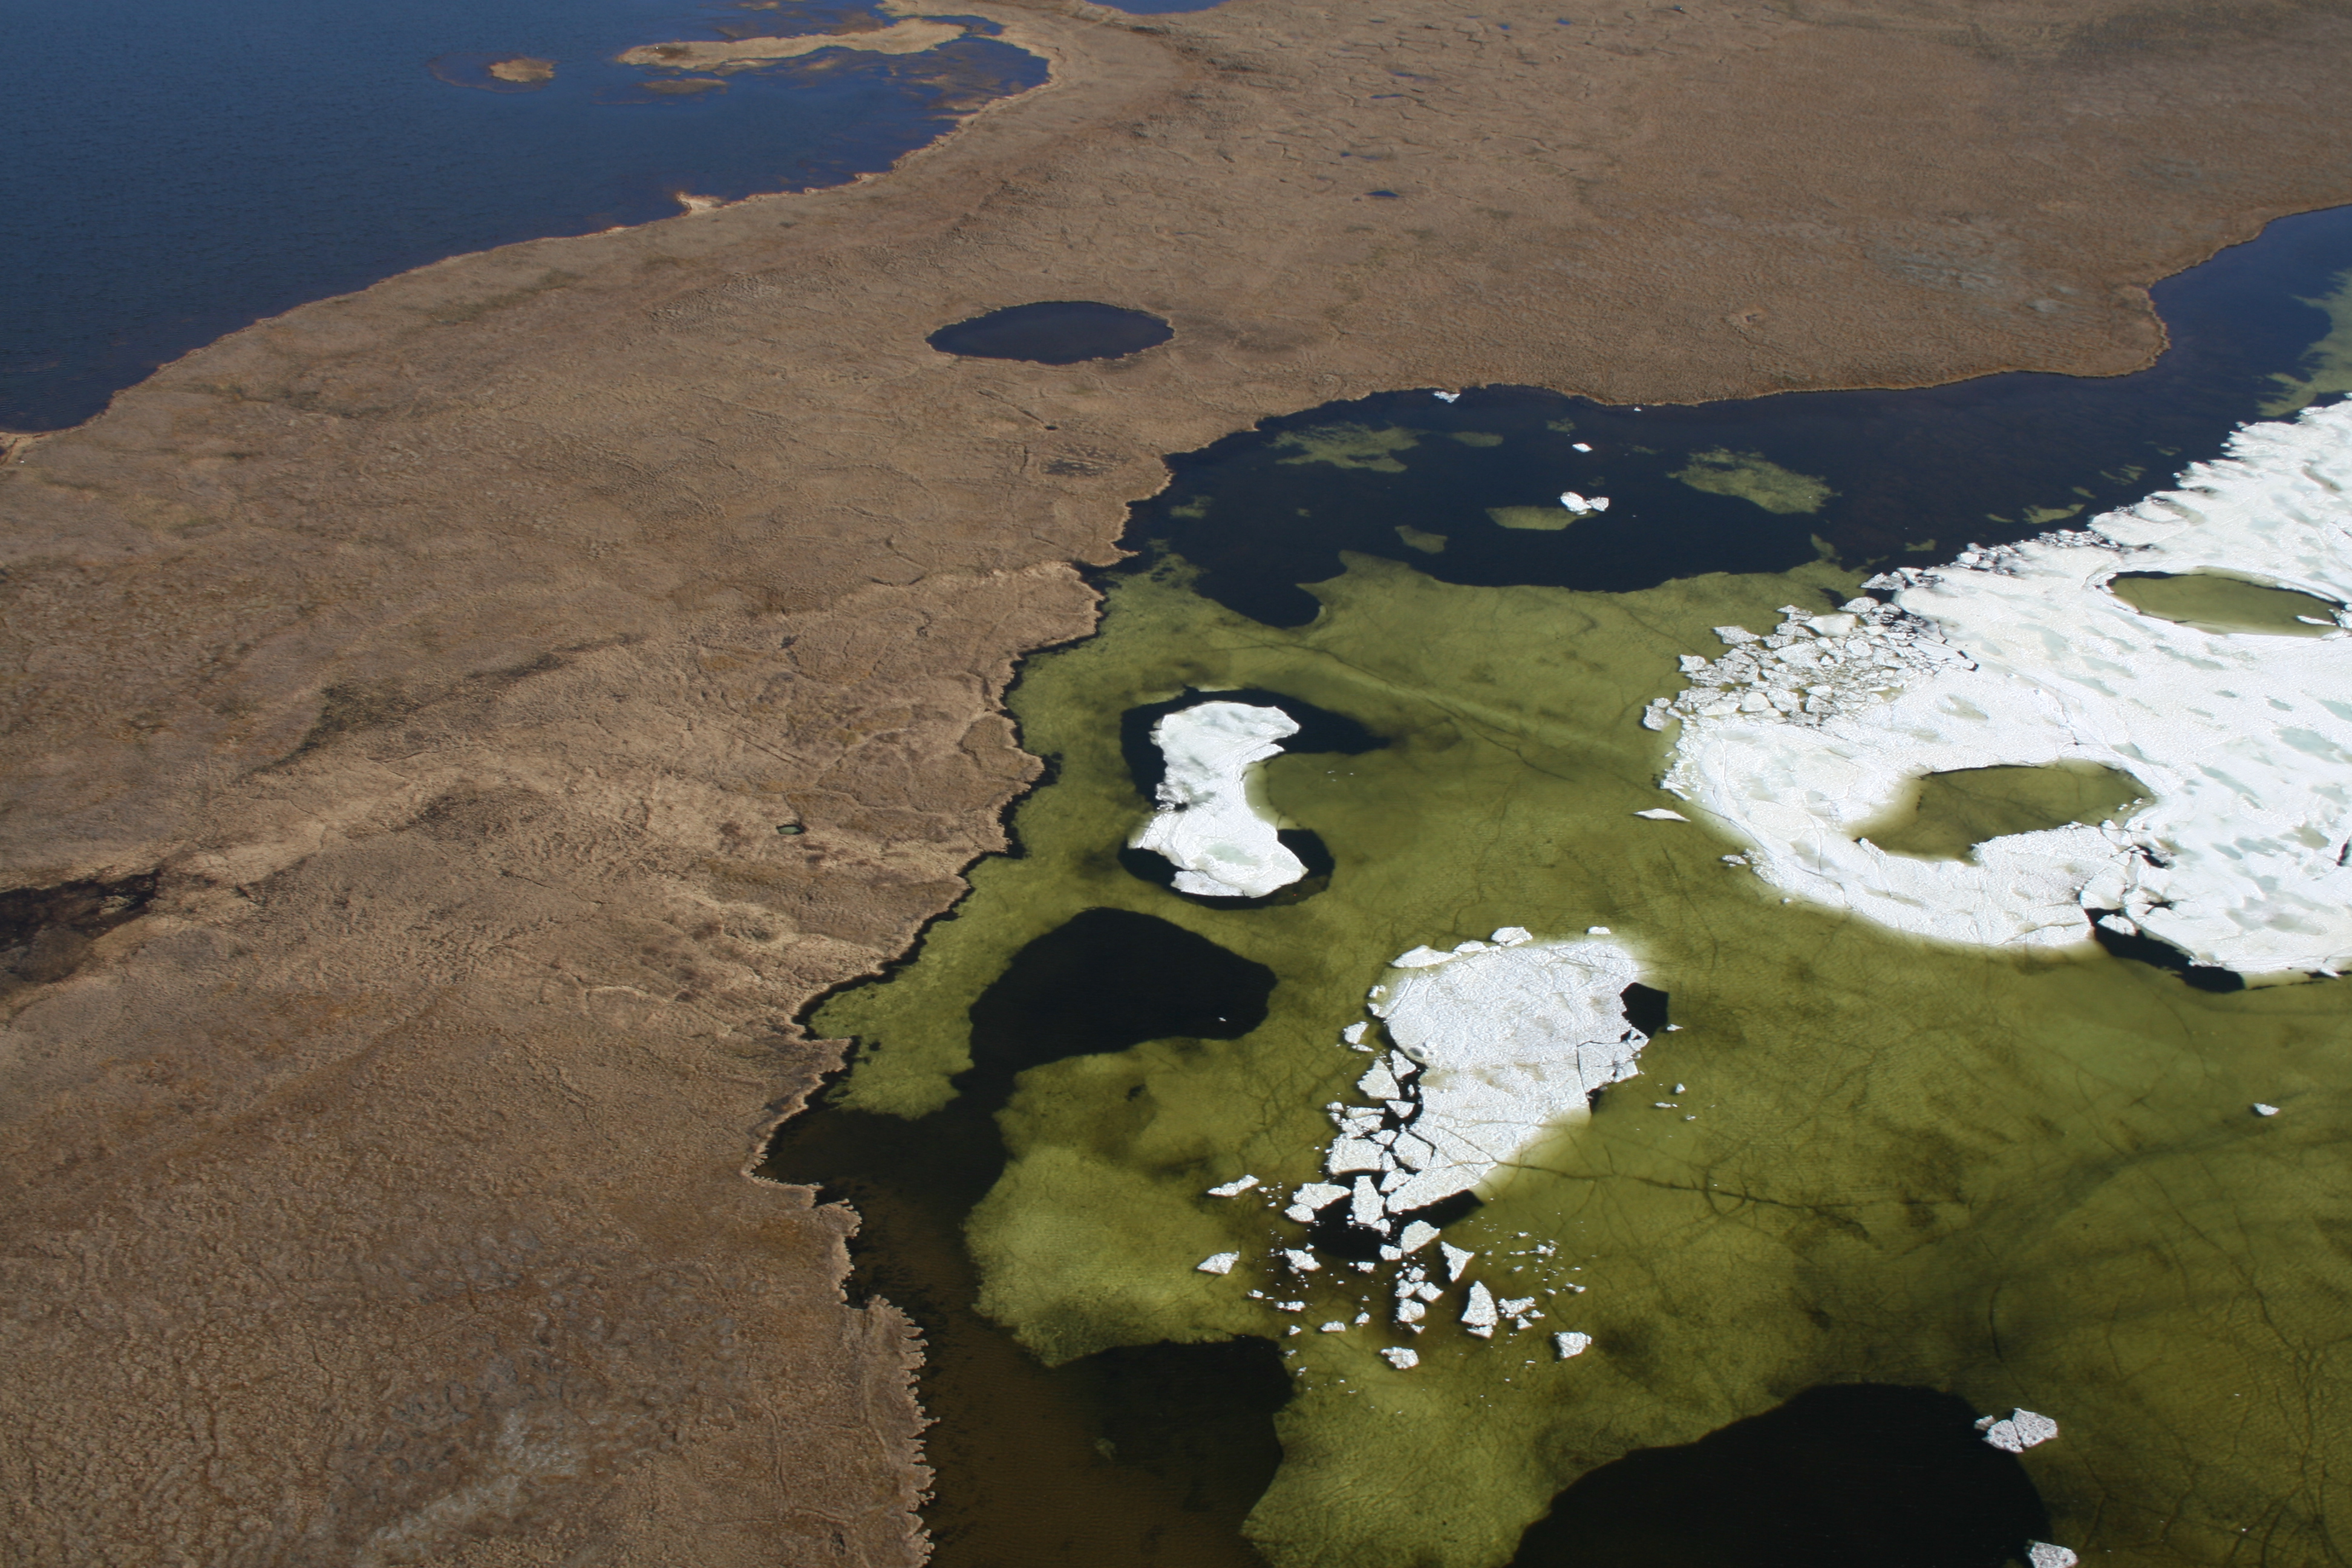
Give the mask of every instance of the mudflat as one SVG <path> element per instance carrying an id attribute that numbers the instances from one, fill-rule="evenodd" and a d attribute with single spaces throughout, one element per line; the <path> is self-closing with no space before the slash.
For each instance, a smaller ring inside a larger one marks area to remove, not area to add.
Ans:
<path id="1" fill-rule="evenodd" d="M 811 1000 L 903 954 L 1036 772 L 998 702 L 1022 653 L 1087 634 L 1127 504 L 1165 482 L 1159 458 L 1280 413 L 1388 387 L 1520 383 L 1645 404 L 1812 387 L 1921 384 L 2011 368 L 2116 374 L 2162 347 L 2144 287 L 2287 213 L 2352 199 L 2352 123 L 2307 112 L 2337 88 L 2352 23 L 2319 5 L 1686 5 L 1582 16 L 1507 0 L 1473 19 L 1422 0 L 1373 8 L 1233 0 L 1210 13 L 1138 18 L 1083 5 L 967 5 L 1052 63 L 1052 80 L 860 184 L 453 259 L 258 325 L 177 362 L 77 430 L 10 444 L 5 473 L 6 693 L 4 1118 L 7 1556 L 30 1563 L 912 1563 L 922 1553 L 916 1331 L 896 1306 L 844 1300 L 849 1212 L 743 1173 L 840 1053 L 794 1024 Z M 1095 300 L 1164 317 L 1174 340 L 1130 358 L 1061 367 L 936 353 L 937 327 L 1033 300 Z"/>

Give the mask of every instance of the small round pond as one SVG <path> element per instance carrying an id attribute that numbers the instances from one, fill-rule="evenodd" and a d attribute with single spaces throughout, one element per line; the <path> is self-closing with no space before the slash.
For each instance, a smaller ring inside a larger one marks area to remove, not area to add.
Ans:
<path id="1" fill-rule="evenodd" d="M 1164 320 L 1146 312 L 1096 301 L 1055 300 L 1010 306 L 946 326 L 932 333 L 927 341 L 937 351 L 964 357 L 1008 359 L 1058 365 L 1123 357 L 1170 341 L 1174 331 Z"/>

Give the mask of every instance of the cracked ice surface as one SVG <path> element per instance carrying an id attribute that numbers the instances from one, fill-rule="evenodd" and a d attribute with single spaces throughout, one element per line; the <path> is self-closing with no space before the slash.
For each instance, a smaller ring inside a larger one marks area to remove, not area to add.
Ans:
<path id="1" fill-rule="evenodd" d="M 2240 430 L 2224 458 L 2188 468 L 2176 489 L 2023 545 L 1963 552 L 1951 565 L 1873 578 L 1871 587 L 1895 589 L 1891 605 L 1860 598 L 1829 616 L 1794 609 L 1769 637 L 1722 627 L 1731 651 L 1713 661 L 1685 658 L 1692 689 L 1653 705 L 1644 724 L 1683 721 L 1665 785 L 1750 841 L 1756 872 L 1780 891 L 1925 937 L 1984 945 L 2056 946 L 2086 939 L 2085 908 L 2121 909 L 2138 928 L 2207 963 L 2247 973 L 2340 969 L 2352 958 L 2352 638 L 2213 633 L 2141 614 L 2105 588 L 2118 572 L 2218 570 L 2341 603 L 2352 602 L 2352 401 Z M 2104 764 L 2139 779 L 2155 801 L 2120 826 L 2070 826 L 1987 841 L 1966 862 L 1896 858 L 1852 837 L 1923 774 L 2004 764 L 2042 765 L 2071 760 Z"/>
<path id="2" fill-rule="evenodd" d="M 1474 1187 L 1558 1124 L 1587 1118 L 1591 1091 L 1636 1074 L 1636 1056 L 1649 1037 L 1627 1024 L 1619 994 L 1641 973 L 1632 955 L 1612 942 L 1591 938 L 1538 942 L 1517 928 L 1507 928 L 1507 946 L 1470 942 L 1444 955 L 1421 947 L 1402 957 L 1373 1005 L 1403 1060 L 1366 1074 L 1367 1092 L 1410 1077 L 1412 1101 L 1389 1101 L 1391 1116 L 1403 1105 L 1404 1131 L 1379 1152 L 1387 1160 L 1379 1198 L 1388 1215 L 1401 1215 Z"/>
<path id="3" fill-rule="evenodd" d="M 1158 810 L 1131 837 L 1129 847 L 1159 852 L 1178 868 L 1173 885 L 1177 891 L 1210 897 L 1263 897 L 1302 878 L 1307 868 L 1277 837 L 1277 825 L 1251 797 L 1254 776 L 1264 763 L 1281 752 L 1280 740 L 1297 732 L 1298 724 L 1277 708 L 1211 700 L 1164 716 L 1153 726 L 1152 738 L 1166 760 L 1166 772 L 1158 790 Z"/>

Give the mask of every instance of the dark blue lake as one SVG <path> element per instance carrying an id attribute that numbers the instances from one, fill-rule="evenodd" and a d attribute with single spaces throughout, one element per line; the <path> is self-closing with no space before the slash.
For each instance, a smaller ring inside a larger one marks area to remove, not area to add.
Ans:
<path id="1" fill-rule="evenodd" d="M 448 256 L 534 237 L 583 233 L 677 215 L 679 192 L 725 198 L 824 185 L 884 167 L 985 101 L 1043 81 L 1044 61 L 990 37 L 988 23 L 938 48 L 900 57 L 838 48 L 725 75 L 621 67 L 613 57 L 646 43 L 873 28 L 890 21 L 865 6 L 765 1 L 698 5 L 670 0 L 417 0 L 398 5 L 248 0 L 203 6 L 184 0 L 14 0 L 1 10 L 28 62 L 0 102 L 0 429 L 47 430 L 80 423 L 158 365 L 251 321 Z M 486 67 L 519 56 L 552 64 L 550 80 L 502 81 Z"/>

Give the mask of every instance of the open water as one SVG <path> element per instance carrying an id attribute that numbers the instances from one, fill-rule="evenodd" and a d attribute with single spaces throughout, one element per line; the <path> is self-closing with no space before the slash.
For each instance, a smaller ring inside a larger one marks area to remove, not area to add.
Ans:
<path id="1" fill-rule="evenodd" d="M 1040 82 L 1044 61 L 991 37 L 992 25 L 933 50 L 901 57 L 835 49 L 719 78 L 613 64 L 625 48 L 673 40 L 822 32 L 888 21 L 864 5 L 770 0 L 706 5 L 664 0 L 419 0 L 395 5 L 290 0 L 11 0 L 1 10 L 19 64 L 0 110 L 0 429 L 46 430 L 81 423 L 158 365 L 256 320 L 449 256 L 536 237 L 580 234 L 677 215 L 679 193 L 724 198 L 824 185 L 883 168 L 986 100 Z M 517 55 L 553 63 L 543 84 L 500 82 L 485 67 Z"/>

